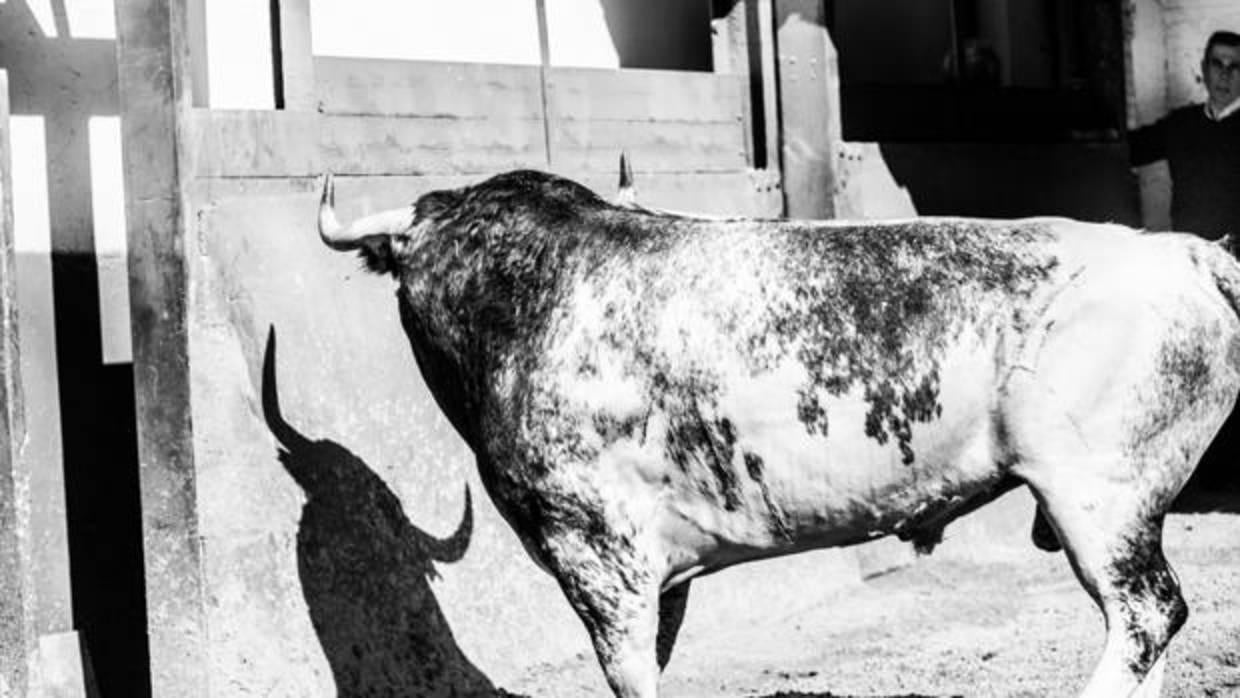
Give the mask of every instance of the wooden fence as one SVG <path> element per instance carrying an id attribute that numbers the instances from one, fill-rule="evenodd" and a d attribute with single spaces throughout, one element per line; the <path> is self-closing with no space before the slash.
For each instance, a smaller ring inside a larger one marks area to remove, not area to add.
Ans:
<path id="1" fill-rule="evenodd" d="M 600 188 L 605 197 L 615 185 L 619 153 L 627 151 L 639 174 L 639 187 L 657 204 L 750 215 L 778 216 L 782 205 L 776 174 L 753 172 L 748 83 L 744 75 L 646 70 L 611 70 L 362 59 L 315 58 L 316 111 L 232 111 L 193 109 L 188 118 L 188 139 L 193 176 L 211 185 L 199 188 L 207 197 L 239 191 L 228 180 L 316 177 L 325 171 L 356 177 L 460 178 L 461 182 L 524 166 L 553 171 Z"/>

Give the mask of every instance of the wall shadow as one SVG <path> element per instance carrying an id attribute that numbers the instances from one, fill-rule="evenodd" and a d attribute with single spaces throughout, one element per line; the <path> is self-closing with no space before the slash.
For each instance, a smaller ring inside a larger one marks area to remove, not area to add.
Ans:
<path id="1" fill-rule="evenodd" d="M 470 494 L 467 486 L 464 515 L 454 534 L 439 540 L 410 523 L 398 498 L 361 458 L 334 441 L 308 439 L 286 423 L 280 413 L 275 368 L 275 329 L 270 330 L 263 362 L 262 403 L 266 424 L 281 445 L 278 460 L 306 494 L 297 535 L 297 558 L 303 594 L 318 638 L 331 667 L 339 696 L 464 696 L 520 698 L 495 687 L 458 647 L 429 581 L 437 577 L 436 565 L 459 561 L 469 547 L 473 522 Z"/>
<path id="2" fill-rule="evenodd" d="M 712 4 L 693 0 L 599 0 L 608 30 L 618 55 L 621 68 L 642 69 L 659 69 L 710 72 L 713 68 L 710 18 L 712 14 Z"/>
<path id="3" fill-rule="evenodd" d="M 1236 468 L 1235 455 L 1240 447 L 1240 407 L 1236 407 L 1231 413 L 1200 461 L 1193 475 L 1186 484 L 1172 506 L 1172 511 L 1178 513 L 1219 513 L 1240 514 L 1240 469 Z"/>
<path id="4" fill-rule="evenodd" d="M 957 215 L 999 218 L 1054 215 L 1092 221 L 1140 226 L 1140 205 L 1134 179 L 1129 169 L 1126 145 L 1116 143 L 903 143 L 881 142 L 881 153 L 895 180 L 909 190 L 919 215 Z"/>

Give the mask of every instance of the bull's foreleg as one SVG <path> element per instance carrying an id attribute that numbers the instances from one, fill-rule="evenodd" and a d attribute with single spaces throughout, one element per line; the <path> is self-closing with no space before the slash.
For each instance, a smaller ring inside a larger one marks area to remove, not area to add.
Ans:
<path id="1" fill-rule="evenodd" d="M 1103 612 L 1108 632 L 1102 656 L 1081 698 L 1156 698 L 1161 687 L 1161 659 L 1166 646 L 1186 620 L 1187 608 L 1176 579 L 1161 550 L 1162 519 L 1143 514 L 1130 497 L 1114 493 L 1110 496 L 1078 497 L 1071 493 L 1056 492 L 1044 497 L 1042 502 L 1059 535 L 1077 577 Z"/>
<path id="2" fill-rule="evenodd" d="M 571 605 L 585 625 L 606 678 L 617 698 L 657 698 L 660 668 L 657 651 L 660 627 L 660 575 L 645 566 L 638 555 L 629 551 L 606 550 L 571 544 L 561 545 L 552 566 L 556 576 Z"/>
<path id="3" fill-rule="evenodd" d="M 657 661 L 660 671 L 666 668 L 671 656 L 677 636 L 685 614 L 690 586 L 690 582 L 687 581 L 662 593 L 659 600 L 659 619 L 657 637 Z"/>

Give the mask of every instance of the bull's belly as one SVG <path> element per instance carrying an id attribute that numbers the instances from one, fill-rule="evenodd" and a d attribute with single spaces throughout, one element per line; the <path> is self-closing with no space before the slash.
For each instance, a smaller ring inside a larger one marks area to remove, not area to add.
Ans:
<path id="1" fill-rule="evenodd" d="M 1008 477 L 997 464 L 987 422 L 984 418 L 957 433 L 914 437 L 916 460 L 906 465 L 897 446 L 857 438 L 813 438 L 795 429 L 773 429 L 746 439 L 739 469 L 724 478 L 706 468 L 694 473 L 672 472 L 660 495 L 658 539 L 667 549 L 674 568 L 709 571 L 747 560 L 818 548 L 851 545 L 893 534 L 915 539 L 930 536 L 960 513 L 1001 492 Z"/>
<path id="2" fill-rule="evenodd" d="M 707 445 L 685 444 L 674 415 L 652 412 L 639 439 L 616 443 L 603 456 L 604 489 L 613 489 L 606 499 L 622 500 L 626 519 L 651 522 L 652 543 L 670 560 L 672 578 L 694 576 L 746 560 L 817 548 L 849 545 L 891 534 L 914 537 L 921 528 L 932 530 L 1000 491 L 1009 480 L 1001 467 L 992 409 L 996 386 L 989 372 L 995 364 L 972 355 L 942 364 L 938 406 L 924 421 L 912 420 L 904 447 L 895 433 L 879 438 L 872 427 L 874 403 L 859 389 L 838 397 L 824 396 L 820 405 L 827 418 L 826 434 L 797 417 L 797 386 L 804 379 L 794 370 L 736 382 L 703 420 L 702 436 L 725 421 L 727 433 Z"/>

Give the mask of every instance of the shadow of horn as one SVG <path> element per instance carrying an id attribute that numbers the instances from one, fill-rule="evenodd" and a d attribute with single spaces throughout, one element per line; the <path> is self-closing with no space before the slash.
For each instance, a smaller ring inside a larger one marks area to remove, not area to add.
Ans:
<path id="1" fill-rule="evenodd" d="M 301 449 L 308 445 L 309 441 L 286 422 L 280 412 L 275 367 L 276 338 L 273 326 L 270 326 L 264 355 L 262 377 L 261 400 L 264 419 L 269 429 L 283 447 L 291 451 Z"/>
<path id="2" fill-rule="evenodd" d="M 439 539 L 417 530 L 418 542 L 429 558 L 437 562 L 446 563 L 453 563 L 459 561 L 464 555 L 468 548 L 472 533 L 472 504 L 470 488 L 466 484 L 465 491 L 465 505 L 462 519 L 456 531 L 449 537 L 445 539 Z"/>

